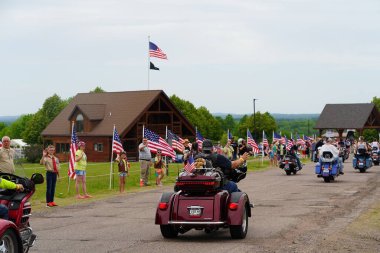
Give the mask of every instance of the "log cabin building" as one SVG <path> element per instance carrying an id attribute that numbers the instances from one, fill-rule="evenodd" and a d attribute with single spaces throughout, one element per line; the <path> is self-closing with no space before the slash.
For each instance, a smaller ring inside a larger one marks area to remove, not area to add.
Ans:
<path id="1" fill-rule="evenodd" d="M 111 157 L 111 149 L 113 133 L 113 126 L 115 125 L 129 160 L 138 160 L 138 146 L 142 141 L 142 136 L 143 126 L 155 132 L 165 139 L 166 127 L 183 138 L 194 139 L 195 133 L 195 129 L 188 120 L 170 100 L 168 96 L 161 90 L 146 90 L 144 91 L 110 92 L 96 93 L 79 93 L 72 100 L 50 124 L 46 127 L 42 133 L 45 147 L 49 144 L 56 146 L 56 156 L 62 161 L 68 161 L 71 137 L 71 130 L 72 122 L 74 122 L 77 134 L 79 140 L 86 142 L 86 153 L 88 161 L 95 162 L 110 161 Z"/>

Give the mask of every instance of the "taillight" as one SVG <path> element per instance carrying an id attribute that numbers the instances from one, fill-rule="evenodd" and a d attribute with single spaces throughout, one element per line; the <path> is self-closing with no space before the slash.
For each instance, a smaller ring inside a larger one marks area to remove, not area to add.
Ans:
<path id="1" fill-rule="evenodd" d="M 238 204 L 236 203 L 230 203 L 229 205 L 229 209 L 232 210 L 236 210 L 238 208 Z"/>
<path id="2" fill-rule="evenodd" d="M 212 181 L 184 181 L 180 182 L 176 182 L 177 187 L 178 186 L 191 185 L 201 185 L 212 186 L 216 184 L 218 182 Z"/>
<path id="3" fill-rule="evenodd" d="M 164 202 L 160 202 L 158 208 L 161 210 L 166 210 L 168 207 L 168 203 Z"/>

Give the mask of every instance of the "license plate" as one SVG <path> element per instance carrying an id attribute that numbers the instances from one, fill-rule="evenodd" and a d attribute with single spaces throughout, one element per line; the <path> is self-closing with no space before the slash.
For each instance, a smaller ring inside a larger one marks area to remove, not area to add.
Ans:
<path id="1" fill-rule="evenodd" d="M 289 165 L 287 163 L 285 166 L 285 169 L 289 169 Z"/>
<path id="2" fill-rule="evenodd" d="M 363 166 L 364 165 L 361 161 L 359 164 L 359 166 Z"/>
<path id="3" fill-rule="evenodd" d="M 199 206 L 190 206 L 192 207 L 188 207 L 189 215 L 189 216 L 194 217 L 200 217 L 202 215 L 203 207 Z"/>
<path id="4" fill-rule="evenodd" d="M 329 169 L 327 168 L 326 168 L 322 171 L 325 173 L 329 173 Z"/>

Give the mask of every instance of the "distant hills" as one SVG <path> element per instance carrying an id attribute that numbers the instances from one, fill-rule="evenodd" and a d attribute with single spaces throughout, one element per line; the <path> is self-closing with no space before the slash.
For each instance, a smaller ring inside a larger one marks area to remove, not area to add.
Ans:
<path id="1" fill-rule="evenodd" d="M 277 120 L 289 120 L 308 119 L 318 119 L 318 118 L 320 114 L 287 114 L 275 113 L 271 113 L 272 116 Z M 234 119 L 239 120 L 246 114 L 231 114 Z M 212 112 L 213 116 L 218 116 L 224 118 L 229 114 L 227 113 L 213 113 Z"/>
<path id="2" fill-rule="evenodd" d="M 9 124 L 10 124 L 17 120 L 20 116 L 0 116 L 0 122 L 2 122 L 8 125 Z"/>

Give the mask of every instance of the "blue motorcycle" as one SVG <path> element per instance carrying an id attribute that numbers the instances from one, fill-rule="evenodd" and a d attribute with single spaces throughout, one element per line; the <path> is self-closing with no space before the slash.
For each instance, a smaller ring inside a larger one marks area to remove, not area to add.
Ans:
<path id="1" fill-rule="evenodd" d="M 317 175 L 317 177 L 322 177 L 326 183 L 336 180 L 334 179 L 339 176 L 339 170 L 340 172 L 338 158 L 334 158 L 332 153 L 329 151 L 324 151 L 321 158 L 320 157 L 320 162 L 317 163 L 315 168 L 315 172 Z"/>
<path id="2" fill-rule="evenodd" d="M 372 167 L 372 160 L 370 156 L 367 153 L 365 149 L 358 149 L 352 162 L 353 162 L 353 166 L 355 170 L 356 169 L 360 171 L 360 173 L 365 173 L 368 168 Z"/>

